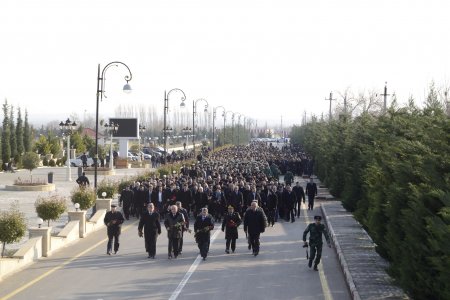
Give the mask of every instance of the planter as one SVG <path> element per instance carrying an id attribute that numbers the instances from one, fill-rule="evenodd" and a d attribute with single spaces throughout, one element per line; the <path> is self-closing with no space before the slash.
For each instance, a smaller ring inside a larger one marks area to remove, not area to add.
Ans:
<path id="1" fill-rule="evenodd" d="M 97 169 L 97 175 L 106 175 L 104 176 L 111 175 L 115 175 L 115 170 L 107 169 Z M 93 168 L 87 168 L 83 171 L 85 171 L 86 175 L 94 175 L 95 173 L 95 169 Z"/>
<path id="2" fill-rule="evenodd" d="M 131 164 L 126 160 L 116 160 L 116 168 L 118 169 L 131 168 Z"/>
<path id="3" fill-rule="evenodd" d="M 10 191 L 54 191 L 55 189 L 55 184 L 44 184 L 42 185 L 5 185 L 5 190 Z"/>

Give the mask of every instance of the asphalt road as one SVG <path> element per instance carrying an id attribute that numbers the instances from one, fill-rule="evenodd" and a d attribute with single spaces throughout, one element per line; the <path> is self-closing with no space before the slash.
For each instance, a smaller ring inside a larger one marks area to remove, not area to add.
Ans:
<path id="1" fill-rule="evenodd" d="M 313 213 L 303 209 L 301 217 L 294 223 L 279 222 L 262 234 L 260 254 L 255 258 L 247 248 L 244 232 L 240 229 L 236 253 L 227 255 L 224 251 L 225 247 L 224 233 L 219 230 L 216 234 L 217 225 L 207 261 L 201 261 L 192 235 L 186 234 L 182 257 L 171 260 L 167 260 L 167 238 L 164 229 L 157 242 L 157 256 L 155 260 L 148 259 L 144 247 L 144 240 L 138 237 L 136 220 L 127 221 L 123 228 L 119 253 L 111 256 L 106 255 L 106 231 L 102 229 L 38 262 L 0 282 L 0 299 L 160 299 L 310 299 L 351 299 L 333 248 L 324 247 L 322 261 L 317 272 L 308 268 L 305 252 L 300 241 L 307 222 L 312 221 L 312 216 L 320 211 L 318 206 Z"/>

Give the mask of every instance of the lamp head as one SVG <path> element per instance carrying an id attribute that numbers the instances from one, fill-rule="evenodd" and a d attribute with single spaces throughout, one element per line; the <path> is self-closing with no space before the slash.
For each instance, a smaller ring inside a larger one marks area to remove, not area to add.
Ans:
<path id="1" fill-rule="evenodd" d="M 102 194 L 101 194 L 103 198 L 105 198 L 107 194 L 106 192 L 102 192 Z"/>
<path id="2" fill-rule="evenodd" d="M 80 204 L 79 203 L 75 203 L 74 206 L 74 207 L 76 210 L 77 212 L 80 207 Z"/>
<path id="3" fill-rule="evenodd" d="M 42 218 L 38 218 L 37 220 L 38 228 L 41 228 L 41 226 L 43 223 L 44 222 Z"/>
<path id="4" fill-rule="evenodd" d="M 132 89 L 129 83 L 128 84 L 128 80 L 127 82 L 124 86 L 123 89 L 124 93 L 128 94 L 131 93 Z"/>
<path id="5" fill-rule="evenodd" d="M 180 108 L 185 108 L 185 104 L 183 100 L 180 104 Z"/>

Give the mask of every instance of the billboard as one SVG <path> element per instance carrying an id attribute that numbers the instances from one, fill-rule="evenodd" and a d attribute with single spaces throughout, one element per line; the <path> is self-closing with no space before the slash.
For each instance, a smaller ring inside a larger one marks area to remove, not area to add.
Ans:
<path id="1" fill-rule="evenodd" d="M 117 132 L 113 134 L 114 139 L 115 138 L 128 139 L 137 139 L 139 138 L 138 119 L 136 118 L 111 118 L 110 117 L 109 122 L 113 122 L 118 124 L 119 126 Z"/>

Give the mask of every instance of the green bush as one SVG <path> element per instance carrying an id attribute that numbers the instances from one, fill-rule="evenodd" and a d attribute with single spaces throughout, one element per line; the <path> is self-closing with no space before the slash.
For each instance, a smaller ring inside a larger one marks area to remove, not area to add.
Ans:
<path id="1" fill-rule="evenodd" d="M 103 198 L 102 193 L 105 192 L 106 192 L 106 197 L 104 198 L 112 198 L 118 191 L 118 184 L 115 182 L 108 180 L 103 179 L 98 185 L 97 188 L 97 194 L 98 198 Z"/>
<path id="2" fill-rule="evenodd" d="M 32 171 L 39 166 L 40 160 L 40 159 L 39 155 L 33 152 L 28 152 L 24 154 L 22 158 L 22 166 L 26 169 L 30 171 L 31 179 L 31 183 L 32 181 Z"/>
<path id="3" fill-rule="evenodd" d="M 3 245 L 2 250 L 2 257 L 4 256 L 6 245 L 11 243 L 18 242 L 21 238 L 25 236 L 26 230 L 26 220 L 24 214 L 18 210 L 18 206 L 17 201 L 11 205 L 11 208 L 7 211 L 0 211 L 0 241 Z"/>
<path id="4" fill-rule="evenodd" d="M 81 211 L 82 210 L 86 210 L 90 208 L 95 204 L 96 198 L 95 190 L 91 188 L 87 187 L 77 187 L 72 190 L 71 195 L 71 200 L 72 204 L 79 203 Z"/>
<path id="5" fill-rule="evenodd" d="M 56 165 L 56 161 L 53 159 L 49 160 L 48 166 L 49 165 L 51 167 L 55 167 Z"/>
<path id="6" fill-rule="evenodd" d="M 60 218 L 61 215 L 65 212 L 67 207 L 66 204 L 66 198 L 55 194 L 47 197 L 41 196 L 38 197 L 35 203 L 36 212 L 39 217 L 48 222 L 48 226 L 50 226 L 50 220 L 54 221 Z"/>
<path id="7" fill-rule="evenodd" d="M 47 157 L 44 157 L 43 162 L 43 166 L 48 166 L 49 164 L 49 159 L 48 161 Z"/>
<path id="8" fill-rule="evenodd" d="M 130 179 L 123 179 L 118 185 L 118 190 L 119 194 L 122 190 L 124 190 L 126 186 L 131 186 L 133 184 L 134 180 Z"/>

